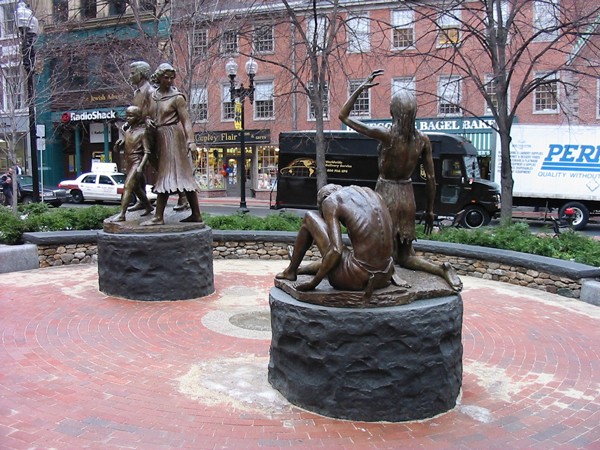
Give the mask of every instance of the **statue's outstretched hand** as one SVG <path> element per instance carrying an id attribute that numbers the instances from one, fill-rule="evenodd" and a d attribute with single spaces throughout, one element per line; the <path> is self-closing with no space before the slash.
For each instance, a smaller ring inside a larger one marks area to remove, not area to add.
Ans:
<path id="1" fill-rule="evenodd" d="M 434 214 L 431 212 L 427 212 L 425 216 L 425 234 L 431 234 L 433 230 L 434 218 Z"/>
<path id="2" fill-rule="evenodd" d="M 373 82 L 375 78 L 379 76 L 384 74 L 384 70 L 383 69 L 379 69 L 372 72 L 367 79 L 363 84 L 363 88 L 367 89 L 378 85 L 380 83 L 375 83 Z"/>

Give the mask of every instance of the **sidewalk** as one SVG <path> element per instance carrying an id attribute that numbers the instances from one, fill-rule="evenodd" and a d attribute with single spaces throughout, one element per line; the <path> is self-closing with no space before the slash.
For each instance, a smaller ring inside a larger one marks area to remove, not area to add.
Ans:
<path id="1" fill-rule="evenodd" d="M 0 447 L 4 449 L 38 448 L 149 449 L 258 449 L 262 448 L 377 449 L 423 448 L 446 449 L 551 449 L 600 448 L 600 308 L 547 293 L 463 276 L 464 324 L 463 328 L 464 364 L 463 391 L 459 406 L 446 413 L 424 421 L 400 423 L 371 423 L 344 421 L 319 416 L 291 405 L 266 382 L 270 339 L 268 292 L 273 285 L 273 275 L 287 263 L 255 260 L 216 260 L 215 265 L 215 293 L 202 299 L 174 302 L 138 302 L 109 297 L 98 291 L 97 266 L 69 266 L 0 275 L 0 329 L 3 333 L 0 348 Z"/>

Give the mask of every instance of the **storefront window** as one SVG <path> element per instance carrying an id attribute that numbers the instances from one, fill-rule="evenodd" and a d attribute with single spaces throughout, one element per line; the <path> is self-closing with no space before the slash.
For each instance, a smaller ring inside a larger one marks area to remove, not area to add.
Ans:
<path id="1" fill-rule="evenodd" d="M 259 190 L 270 190 L 274 187 L 277 178 L 278 148 L 274 146 L 258 146 L 258 179 L 256 187 Z"/>
<path id="2" fill-rule="evenodd" d="M 223 175 L 223 156 L 224 152 L 222 148 L 199 148 L 199 153 L 196 172 L 195 176 L 202 190 L 221 190 L 225 189 L 225 178 Z"/>

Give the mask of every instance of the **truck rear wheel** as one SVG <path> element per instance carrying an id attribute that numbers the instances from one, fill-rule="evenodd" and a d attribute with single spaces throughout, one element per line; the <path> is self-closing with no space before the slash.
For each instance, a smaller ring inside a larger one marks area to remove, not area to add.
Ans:
<path id="1" fill-rule="evenodd" d="M 462 217 L 461 224 L 462 226 L 469 229 L 473 229 L 481 227 L 486 225 L 490 222 L 491 218 L 489 214 L 485 209 L 480 206 L 476 205 L 468 205 L 464 210 L 463 219 Z"/>
<path id="2" fill-rule="evenodd" d="M 574 212 L 574 219 L 572 223 L 572 229 L 577 230 L 581 230 L 585 228 L 589 220 L 589 211 L 586 206 L 581 203 L 577 202 L 568 202 L 561 207 L 559 211 L 559 218 L 563 219 L 565 215 L 565 210 L 568 208 L 572 208 Z"/>

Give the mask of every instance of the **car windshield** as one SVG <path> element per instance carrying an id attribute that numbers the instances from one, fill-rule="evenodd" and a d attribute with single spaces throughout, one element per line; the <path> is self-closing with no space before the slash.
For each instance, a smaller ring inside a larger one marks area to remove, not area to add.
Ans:
<path id="1" fill-rule="evenodd" d="M 19 175 L 18 178 L 20 183 L 23 185 L 33 184 L 33 181 L 32 176 L 28 175 Z"/>
<path id="2" fill-rule="evenodd" d="M 469 178 L 481 178 L 480 170 L 478 161 L 476 157 L 474 156 L 465 156 L 465 165 L 467 172 L 468 179 Z"/>
<path id="3" fill-rule="evenodd" d="M 125 182 L 125 178 L 126 178 L 124 174 L 113 174 L 112 177 L 114 181 L 118 184 L 124 184 Z"/>

